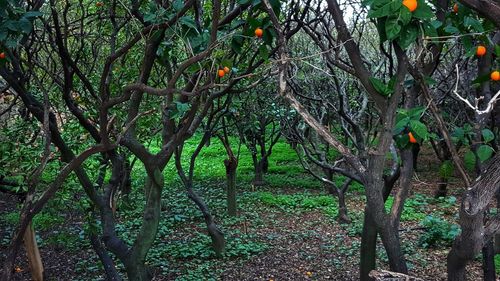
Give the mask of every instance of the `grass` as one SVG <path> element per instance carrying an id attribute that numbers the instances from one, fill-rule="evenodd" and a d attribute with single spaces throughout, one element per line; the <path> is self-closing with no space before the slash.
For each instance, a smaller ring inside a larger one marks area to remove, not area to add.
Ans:
<path id="1" fill-rule="evenodd" d="M 421 196 L 417 196 L 413 198 L 408 198 L 405 202 L 403 211 L 401 215 L 401 221 L 419 221 L 423 220 L 426 216 L 425 212 L 425 208 L 427 205 L 427 199 Z M 386 212 L 389 212 L 394 202 L 394 197 L 390 195 L 385 203 Z"/>

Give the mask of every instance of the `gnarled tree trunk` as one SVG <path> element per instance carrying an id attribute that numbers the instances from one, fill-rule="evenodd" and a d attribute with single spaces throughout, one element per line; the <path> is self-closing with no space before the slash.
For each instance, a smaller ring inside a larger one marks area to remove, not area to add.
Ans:
<path id="1" fill-rule="evenodd" d="M 500 221 L 496 219 L 491 220 L 485 227 L 484 220 L 484 213 L 491 200 L 496 194 L 500 186 L 500 154 L 497 154 L 488 164 L 483 170 L 481 174 L 467 191 L 464 193 L 460 210 L 460 218 L 459 223 L 461 227 L 461 233 L 456 237 L 451 250 L 448 255 L 447 261 L 448 275 L 448 280 L 452 281 L 459 280 L 457 281 L 466 280 L 466 275 L 465 268 L 468 262 L 476 257 L 490 239 L 494 237 L 500 229 Z"/>

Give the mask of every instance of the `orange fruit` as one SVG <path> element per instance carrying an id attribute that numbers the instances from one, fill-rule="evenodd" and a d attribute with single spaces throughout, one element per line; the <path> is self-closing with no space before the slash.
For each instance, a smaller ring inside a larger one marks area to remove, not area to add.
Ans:
<path id="1" fill-rule="evenodd" d="M 312 272 L 308 271 L 307 273 L 306 271 L 306 275 L 309 277 L 313 276 L 312 275 Z"/>
<path id="2" fill-rule="evenodd" d="M 496 81 L 500 81 L 500 71 L 496 70 L 498 71 L 494 71 L 492 72 L 490 78 L 491 76 L 491 80 Z"/>
<path id="3" fill-rule="evenodd" d="M 487 50 L 485 46 L 481 45 L 480 45 L 477 47 L 476 54 L 479 58 L 480 57 L 484 56 L 486 54 Z"/>
<path id="4" fill-rule="evenodd" d="M 226 74 L 230 73 L 230 70 L 227 66 L 223 68 L 223 69 Z"/>
<path id="5" fill-rule="evenodd" d="M 457 3 L 455 3 L 453 7 L 453 11 L 456 15 L 458 12 L 458 10 L 459 8 Z"/>
<path id="6" fill-rule="evenodd" d="M 255 28 L 255 36 L 259 38 L 261 38 L 263 35 L 263 30 L 261 28 L 257 28 L 256 30 Z"/>
<path id="7" fill-rule="evenodd" d="M 100 7 L 104 6 L 104 3 L 102 2 L 96 2 L 95 6 L 96 4 L 96 7 Z"/>
<path id="8" fill-rule="evenodd" d="M 226 74 L 224 70 L 223 69 L 219 69 L 218 71 L 218 75 L 220 78 L 224 77 L 225 73 Z"/>
<path id="9" fill-rule="evenodd" d="M 417 143 L 417 141 L 411 132 L 408 133 L 409 138 L 409 142 L 412 143 Z"/>
<path id="10" fill-rule="evenodd" d="M 415 0 L 403 0 L 403 3 L 402 4 L 409 9 L 410 12 L 414 12 L 417 8 L 417 1 Z"/>
<path id="11" fill-rule="evenodd" d="M 4 52 L 1 52 L 0 55 L 0 59 L 5 59 L 6 55 Z"/>

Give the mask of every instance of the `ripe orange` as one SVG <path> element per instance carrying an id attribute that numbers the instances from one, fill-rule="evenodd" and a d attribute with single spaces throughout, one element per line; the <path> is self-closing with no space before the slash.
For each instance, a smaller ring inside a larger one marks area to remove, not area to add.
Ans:
<path id="1" fill-rule="evenodd" d="M 227 66 L 223 68 L 223 69 L 226 74 L 230 73 L 230 70 Z"/>
<path id="2" fill-rule="evenodd" d="M 459 8 L 457 3 L 455 3 L 453 7 L 453 11 L 456 15 L 458 12 L 458 10 Z"/>
<path id="3" fill-rule="evenodd" d="M 5 59 L 6 55 L 4 52 L 1 52 L 0 55 L 0 59 Z"/>
<path id="4" fill-rule="evenodd" d="M 95 6 L 96 4 L 96 7 L 100 7 L 104 6 L 104 3 L 102 2 L 96 2 Z"/>
<path id="5" fill-rule="evenodd" d="M 309 277 L 313 276 L 312 275 L 312 272 L 308 271 L 307 273 L 306 271 L 306 275 Z"/>
<path id="6" fill-rule="evenodd" d="M 261 28 L 257 28 L 256 30 L 255 28 L 255 36 L 259 38 L 261 38 L 263 35 L 263 30 Z"/>
<path id="7" fill-rule="evenodd" d="M 491 80 L 496 81 L 500 81 L 500 71 L 496 70 L 498 71 L 494 71 L 492 72 L 490 78 L 491 76 Z"/>
<path id="8" fill-rule="evenodd" d="M 415 0 L 403 0 L 403 5 L 408 8 L 410 12 L 414 12 L 417 8 L 417 1 Z"/>
<path id="9" fill-rule="evenodd" d="M 412 143 L 417 143 L 417 141 L 411 132 L 408 133 L 409 138 L 409 142 Z"/>
<path id="10" fill-rule="evenodd" d="M 219 69 L 218 71 L 218 75 L 220 78 L 224 77 L 225 73 L 226 72 L 222 69 Z"/>
<path id="11" fill-rule="evenodd" d="M 485 46 L 481 45 L 480 45 L 477 47 L 476 54 L 479 58 L 480 57 L 484 56 L 486 54 L 487 50 Z"/>

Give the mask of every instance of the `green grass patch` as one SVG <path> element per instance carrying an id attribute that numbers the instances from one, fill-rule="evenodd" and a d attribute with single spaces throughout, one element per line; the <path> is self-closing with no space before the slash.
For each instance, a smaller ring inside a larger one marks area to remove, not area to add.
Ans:
<path id="1" fill-rule="evenodd" d="M 419 221 L 423 220 L 426 216 L 424 212 L 425 206 L 427 203 L 424 196 L 419 196 L 414 198 L 408 198 L 405 202 L 402 214 L 401 215 L 401 221 Z M 390 212 L 391 209 L 394 202 L 394 197 L 390 195 L 385 203 L 386 212 Z"/>

